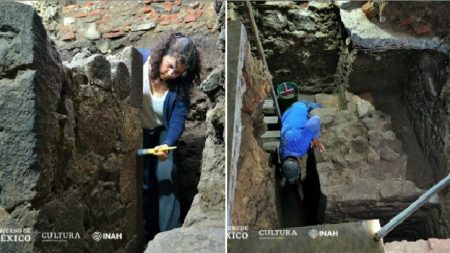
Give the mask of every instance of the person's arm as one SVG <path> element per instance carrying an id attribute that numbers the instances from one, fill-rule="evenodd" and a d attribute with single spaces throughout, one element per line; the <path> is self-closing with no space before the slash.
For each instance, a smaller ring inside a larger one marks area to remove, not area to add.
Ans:
<path id="1" fill-rule="evenodd" d="M 167 159 L 169 150 L 157 150 L 159 149 L 171 146 L 173 146 L 180 137 L 185 128 L 185 123 L 189 107 L 189 102 L 177 98 L 175 102 L 174 108 L 169 121 L 169 126 L 167 130 L 167 134 L 165 139 L 162 144 L 155 147 L 156 151 L 154 155 L 158 157 L 158 159 L 163 161 Z"/>
<path id="2" fill-rule="evenodd" d="M 169 146 L 174 145 L 181 136 L 185 128 L 185 124 L 189 108 L 189 101 L 177 98 L 175 101 L 174 109 L 170 117 L 166 137 L 163 143 Z"/>
<path id="3" fill-rule="evenodd" d="M 305 125 L 305 128 L 313 133 L 313 139 L 311 143 L 311 146 L 321 152 L 323 152 L 325 149 L 324 145 L 323 145 L 319 139 L 320 135 L 320 118 L 318 115 L 314 115 L 309 119 Z"/>

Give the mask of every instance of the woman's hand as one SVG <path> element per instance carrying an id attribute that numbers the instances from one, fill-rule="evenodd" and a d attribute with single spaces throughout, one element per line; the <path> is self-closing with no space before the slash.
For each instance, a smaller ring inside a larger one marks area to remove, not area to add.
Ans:
<path id="1" fill-rule="evenodd" d="M 323 152 L 325 150 L 325 146 L 323 145 L 319 139 L 314 139 L 312 142 L 311 146 L 321 152 Z"/>
<path id="2" fill-rule="evenodd" d="M 168 146 L 167 144 L 163 144 L 163 145 L 156 146 L 154 147 L 155 151 L 154 155 L 158 157 L 159 160 L 164 161 L 168 158 L 168 150 L 162 150 L 160 149 L 168 148 Z"/>

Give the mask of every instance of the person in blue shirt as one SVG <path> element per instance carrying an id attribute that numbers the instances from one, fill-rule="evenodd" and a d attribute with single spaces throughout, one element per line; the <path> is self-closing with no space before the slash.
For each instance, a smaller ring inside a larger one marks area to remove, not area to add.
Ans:
<path id="1" fill-rule="evenodd" d="M 300 101 L 292 104 L 284 113 L 281 120 L 280 153 L 282 164 L 282 171 L 287 183 L 291 185 L 299 183 L 298 179 L 300 175 L 300 159 L 306 155 L 309 148 L 312 147 L 317 149 L 321 152 L 323 152 L 325 148 L 319 139 L 320 135 L 320 117 L 316 115 L 309 118 L 309 112 L 313 109 L 322 107 L 319 104 L 307 101 Z"/>
<path id="2" fill-rule="evenodd" d="M 150 50 L 144 49 L 139 50 L 144 57 L 143 76 L 143 101 L 142 116 L 143 138 L 143 148 L 150 148 L 161 149 L 152 156 L 145 156 L 143 168 L 143 186 L 144 226 L 146 241 L 151 240 L 157 233 L 180 227 L 180 205 L 178 193 L 178 186 L 176 169 L 174 165 L 173 151 L 161 150 L 162 147 L 174 146 L 184 131 L 187 114 L 190 106 L 189 97 L 190 88 L 195 84 L 200 84 L 201 62 L 199 52 L 191 39 L 180 33 L 171 33 Z"/>

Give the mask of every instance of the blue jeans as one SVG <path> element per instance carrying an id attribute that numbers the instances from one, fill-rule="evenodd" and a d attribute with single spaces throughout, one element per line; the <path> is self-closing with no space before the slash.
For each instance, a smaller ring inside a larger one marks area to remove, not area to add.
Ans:
<path id="1" fill-rule="evenodd" d="M 158 232 L 167 231 L 180 226 L 180 207 L 178 191 L 178 184 L 175 165 L 174 167 L 174 151 L 169 151 L 168 158 L 164 161 L 158 160 L 156 156 L 150 155 L 144 156 L 143 175 L 143 209 L 145 225 L 144 228 L 147 239 L 151 240 Z M 162 143 L 166 135 L 166 130 L 162 127 L 158 127 L 152 130 L 143 129 L 143 148 L 153 148 Z"/>

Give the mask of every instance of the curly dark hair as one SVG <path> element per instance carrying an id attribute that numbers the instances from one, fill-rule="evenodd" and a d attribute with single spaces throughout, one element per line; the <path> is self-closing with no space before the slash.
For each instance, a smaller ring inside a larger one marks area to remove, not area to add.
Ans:
<path id="1" fill-rule="evenodd" d="M 151 64 L 150 79 L 153 80 L 160 78 L 160 66 L 162 62 L 162 58 L 166 55 L 168 55 L 176 57 L 178 61 L 186 66 L 186 69 L 184 73 L 175 79 L 166 80 L 170 90 L 176 91 L 178 95 L 185 99 L 188 99 L 190 91 L 193 85 L 199 85 L 201 76 L 201 65 L 200 54 L 192 40 L 181 33 L 170 33 L 162 39 L 152 50 L 150 61 Z"/>

